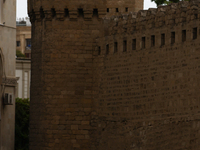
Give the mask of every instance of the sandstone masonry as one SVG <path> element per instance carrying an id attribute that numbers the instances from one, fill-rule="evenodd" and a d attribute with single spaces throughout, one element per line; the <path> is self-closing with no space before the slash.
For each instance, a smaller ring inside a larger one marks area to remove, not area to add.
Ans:
<path id="1" fill-rule="evenodd" d="M 199 150 L 200 144 L 200 124 L 199 105 L 200 97 L 199 93 L 200 53 L 199 35 L 200 9 L 200 2 L 196 0 L 163 6 L 157 9 L 141 10 L 143 1 L 85 1 L 65 1 L 29 0 L 29 13 L 32 24 L 32 41 L 31 110 L 30 133 L 30 150 L 49 150 L 139 150 L 143 149 L 148 150 L 182 150 L 186 149 L 193 150 Z"/>

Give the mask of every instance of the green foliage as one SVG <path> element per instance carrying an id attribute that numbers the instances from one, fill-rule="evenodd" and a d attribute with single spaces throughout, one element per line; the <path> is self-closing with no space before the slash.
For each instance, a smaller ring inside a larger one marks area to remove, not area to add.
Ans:
<path id="1" fill-rule="evenodd" d="M 157 5 L 158 6 L 165 3 L 166 0 L 151 0 L 151 1 L 156 3 Z"/>
<path id="2" fill-rule="evenodd" d="M 25 57 L 25 55 L 20 52 L 22 51 L 16 50 L 16 56 L 19 57 Z"/>
<path id="3" fill-rule="evenodd" d="M 16 103 L 15 120 L 15 150 L 28 150 L 29 148 L 29 117 L 30 103 L 28 99 L 24 99 L 16 98 Z"/>
<path id="4" fill-rule="evenodd" d="M 153 1 L 157 4 L 157 6 L 165 4 L 174 3 L 176 3 L 180 1 L 189 1 L 187 0 L 150 0 Z"/>

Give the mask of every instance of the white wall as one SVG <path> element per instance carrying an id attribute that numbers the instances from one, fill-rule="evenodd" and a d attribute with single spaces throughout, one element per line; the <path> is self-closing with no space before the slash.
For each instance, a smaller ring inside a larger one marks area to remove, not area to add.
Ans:
<path id="1" fill-rule="evenodd" d="M 17 60 L 16 61 L 16 77 L 19 78 L 17 82 L 18 83 L 17 88 L 17 97 L 22 98 L 30 98 L 30 81 L 31 77 L 30 79 L 31 73 L 31 63 L 30 59 L 26 59 L 22 60 L 23 59 L 19 59 Z"/>
<path id="2" fill-rule="evenodd" d="M 20 70 L 16 69 L 16 77 L 20 77 L 19 78 L 17 82 L 18 83 L 17 88 L 17 97 L 22 98 L 22 70 Z"/>
<path id="3" fill-rule="evenodd" d="M 3 66 L 5 69 L 5 71 L 3 75 L 5 80 L 1 87 L 4 87 L 4 92 L 13 94 L 13 105 L 4 105 L 2 101 L 2 98 L 0 98 L 0 114 L 1 118 L 0 123 L 0 150 L 14 150 L 14 146 L 15 124 L 15 80 L 16 82 L 15 73 L 15 64 L 16 42 L 16 0 L 0 0 L 2 2 L 1 9 L 1 17 L 2 15 L 1 21 L 0 28 L 0 47 L 2 50 L 2 55 L 4 59 Z M 11 81 L 13 82 L 8 82 Z M 1 92 L 0 95 L 2 94 Z"/>

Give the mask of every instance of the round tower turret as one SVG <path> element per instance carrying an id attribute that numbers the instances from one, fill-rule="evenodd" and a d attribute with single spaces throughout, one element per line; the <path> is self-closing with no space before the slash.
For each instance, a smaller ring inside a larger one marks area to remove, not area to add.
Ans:
<path id="1" fill-rule="evenodd" d="M 32 50 L 31 83 L 31 96 L 30 101 L 31 105 L 30 112 L 30 150 L 96 150 L 96 141 L 99 139 L 95 139 L 96 129 L 98 125 L 93 120 L 96 110 L 94 96 L 96 94 L 96 90 L 94 78 L 94 67 L 93 63 L 96 44 L 96 38 L 102 36 L 103 32 L 102 18 L 108 14 L 107 9 L 119 8 L 119 11 L 125 12 L 126 7 L 130 6 L 127 11 L 138 10 L 141 6 L 135 7 L 137 2 L 133 0 L 128 4 L 129 0 L 119 1 L 114 6 L 114 0 L 43 0 L 28 0 L 28 10 L 32 25 Z"/>

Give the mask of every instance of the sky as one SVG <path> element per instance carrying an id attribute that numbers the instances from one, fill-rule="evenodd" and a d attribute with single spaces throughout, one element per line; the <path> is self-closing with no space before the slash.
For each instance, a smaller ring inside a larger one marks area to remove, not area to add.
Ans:
<path id="1" fill-rule="evenodd" d="M 27 0 L 17 0 L 17 18 L 24 18 L 28 16 L 27 13 Z M 152 8 L 156 8 L 156 4 L 153 2 L 150 1 L 152 0 L 144 0 L 144 9 Z"/>

